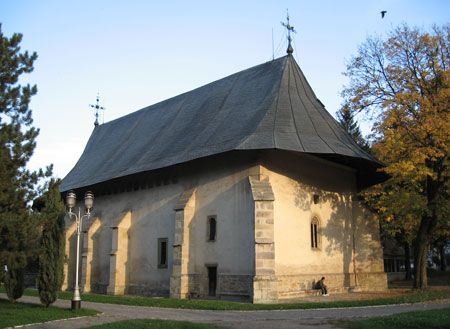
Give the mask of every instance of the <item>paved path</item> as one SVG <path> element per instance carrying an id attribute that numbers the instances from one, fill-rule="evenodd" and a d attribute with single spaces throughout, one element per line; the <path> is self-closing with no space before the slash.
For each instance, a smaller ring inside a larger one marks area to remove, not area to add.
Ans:
<path id="1" fill-rule="evenodd" d="M 62 329 L 83 328 L 98 324 L 130 319 L 166 319 L 217 324 L 228 328 L 251 329 L 267 329 L 271 328 L 284 329 L 312 328 L 328 329 L 335 328 L 331 322 L 338 319 L 367 317 L 388 315 L 403 312 L 419 310 L 450 308 L 450 299 L 445 300 L 414 304 L 407 304 L 383 306 L 325 309 L 303 310 L 246 311 L 213 311 L 160 308 L 107 304 L 88 302 L 83 301 L 81 306 L 101 311 L 100 315 L 75 319 L 61 320 L 48 323 L 27 326 L 26 329 Z M 39 303 L 39 298 L 24 296 L 19 301 L 30 303 Z M 58 300 L 54 305 L 60 307 L 70 308 L 70 301 L 64 300 Z M 6 298 L 5 294 L 0 294 L 0 298 Z"/>

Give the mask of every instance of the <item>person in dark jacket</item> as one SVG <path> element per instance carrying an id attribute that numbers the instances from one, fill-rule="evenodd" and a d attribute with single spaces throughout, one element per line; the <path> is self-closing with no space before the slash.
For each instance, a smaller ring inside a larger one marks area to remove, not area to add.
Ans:
<path id="1" fill-rule="evenodd" d="M 322 277 L 316 284 L 315 289 L 320 289 L 322 293 L 323 296 L 329 296 L 328 292 L 327 287 L 324 282 L 325 281 L 325 277 Z"/>

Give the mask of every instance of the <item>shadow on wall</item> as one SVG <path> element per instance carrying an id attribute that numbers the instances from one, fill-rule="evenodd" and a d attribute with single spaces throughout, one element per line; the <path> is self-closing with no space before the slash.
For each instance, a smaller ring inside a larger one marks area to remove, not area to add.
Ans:
<path id="1" fill-rule="evenodd" d="M 67 289 L 68 291 L 72 291 L 74 290 L 75 280 L 76 254 L 76 250 L 77 236 L 76 229 L 75 229 L 68 239 L 69 243 L 69 246 L 68 253 L 65 260 L 67 263 L 68 268 L 67 277 Z M 80 248 L 81 250 L 81 245 Z"/>
<path id="2" fill-rule="evenodd" d="M 217 267 L 215 290 L 215 297 L 224 294 L 233 297 L 249 296 L 252 287 L 248 278 L 254 275 L 254 266 L 249 255 L 254 254 L 254 241 L 248 242 L 248 236 L 252 237 L 254 224 L 250 204 L 252 202 L 248 180 L 248 175 L 244 174 L 229 180 L 225 178 L 230 175 L 222 174 L 202 182 L 204 187 L 208 185 L 212 193 L 208 193 L 204 188 L 201 195 L 197 190 L 194 203 L 187 206 L 184 213 L 189 217 L 189 223 L 185 226 L 188 243 L 184 245 L 188 250 L 187 264 L 188 272 L 188 283 L 190 295 L 194 297 L 206 296 L 210 295 L 208 268 L 206 264 Z M 214 241 L 209 241 L 208 216 L 217 216 L 217 229 Z M 231 175 L 237 175 L 241 170 L 235 168 Z M 233 200 L 234 207 L 229 207 L 228 201 Z M 231 267 L 233 261 L 238 269 Z M 238 220 L 244 218 L 250 222 Z"/>
<path id="3" fill-rule="evenodd" d="M 130 221 L 132 221 L 131 222 L 126 234 L 127 234 L 126 246 L 127 250 L 126 255 L 126 260 L 124 263 L 125 270 L 124 268 L 125 275 L 124 273 L 125 278 L 124 283 L 125 287 L 124 290 L 124 294 L 126 294 L 130 293 L 131 280 L 130 279 L 132 271 L 131 268 L 132 268 L 131 264 L 132 256 L 132 249 L 131 244 L 132 230 L 134 227 L 134 217 L 132 213 Z"/>
<path id="4" fill-rule="evenodd" d="M 101 224 L 100 216 L 98 220 L 98 225 L 94 230 L 91 237 L 92 241 L 92 254 L 91 263 L 87 266 L 91 266 L 90 279 L 90 288 L 91 292 L 100 293 L 106 293 L 106 289 L 108 282 L 99 282 L 99 278 L 101 277 L 101 264 L 100 260 L 102 256 L 101 237 L 104 234 L 105 226 Z M 109 270 L 107 279 L 109 280 Z M 104 255 L 105 258 L 109 255 Z"/>
<path id="5" fill-rule="evenodd" d="M 337 192 L 339 191 L 328 192 L 303 184 L 298 184 L 295 191 L 295 206 L 305 211 L 310 211 L 315 202 L 319 206 L 325 204 L 330 207 L 331 213 L 328 218 L 322 218 L 322 225 L 320 228 L 320 235 L 327 240 L 327 243 L 323 243 L 323 250 L 330 256 L 336 253 L 342 254 L 342 270 L 344 274 L 344 287 L 350 287 L 353 283 L 358 284 L 356 272 L 361 271 L 366 267 L 362 264 L 379 259 L 379 245 L 378 222 L 364 215 L 369 211 L 362 208 L 349 191 Z"/>
<path id="6" fill-rule="evenodd" d="M 177 198 L 176 195 L 168 194 L 163 191 L 161 192 L 152 194 L 152 199 L 146 199 L 145 196 L 135 202 L 134 206 L 130 205 L 128 209 L 137 209 L 132 212 L 130 226 L 128 232 L 126 260 L 124 264 L 126 293 L 140 295 L 156 295 L 165 296 L 169 295 L 170 282 L 170 278 L 172 267 L 172 256 L 170 247 L 173 242 L 174 222 L 168 214 L 174 213 L 173 206 Z M 158 239 L 167 238 L 166 260 L 167 266 L 163 267 L 159 267 L 158 258 Z M 145 205 L 139 208 L 140 204 Z"/>

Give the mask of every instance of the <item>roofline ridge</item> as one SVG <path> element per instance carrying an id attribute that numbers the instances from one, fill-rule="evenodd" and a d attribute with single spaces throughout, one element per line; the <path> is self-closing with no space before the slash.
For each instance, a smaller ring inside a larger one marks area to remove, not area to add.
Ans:
<path id="1" fill-rule="evenodd" d="M 305 110 L 306 117 L 308 118 L 315 132 L 315 133 L 320 139 L 328 148 L 334 152 L 336 152 L 330 144 L 320 135 L 318 131 L 315 123 L 310 114 L 304 101 L 300 96 L 299 98 L 301 103 L 302 103 Z M 302 71 L 297 70 L 296 72 L 294 69 L 294 79 L 295 87 L 298 94 L 299 92 L 299 88 L 301 88 L 305 89 L 303 85 L 302 80 L 301 73 L 303 76 L 305 81 L 308 81 L 307 80 Z M 297 82 L 297 77 L 298 75 L 299 83 L 297 83 Z M 300 69 L 298 65 L 297 64 L 296 68 Z M 316 95 L 314 93 L 315 99 L 317 99 Z M 310 101 L 308 97 L 307 98 L 312 104 L 311 99 Z M 305 96 L 306 94 L 306 90 L 304 90 L 305 92 Z"/>
<path id="2" fill-rule="evenodd" d="M 292 103 L 291 90 L 290 92 L 291 83 L 294 83 L 298 94 L 298 91 L 295 76 L 294 68 L 289 63 L 288 70 L 288 86 L 287 90 L 289 102 L 289 106 L 292 117 L 292 119 L 295 129 L 297 138 L 301 148 L 305 151 L 306 151 L 301 138 L 300 137 L 300 133 L 296 118 L 294 112 L 294 107 Z M 291 74 L 292 72 L 293 81 L 291 81 Z"/>
<path id="3" fill-rule="evenodd" d="M 125 114 L 124 115 L 102 124 L 97 127 L 100 127 L 112 123 L 132 115 L 134 115 L 141 111 L 148 111 L 153 110 L 159 105 L 163 104 L 163 103 L 185 95 L 189 93 L 193 92 L 197 90 L 231 77 L 256 68 L 263 65 L 284 59 L 285 58 L 289 57 L 289 55 L 286 55 L 270 60 L 239 71 L 225 76 L 197 87 L 189 90 L 168 98 L 158 101 L 157 102 L 144 107 L 129 113 Z"/>
<path id="4" fill-rule="evenodd" d="M 319 101 L 322 106 L 325 113 L 319 110 L 318 112 L 332 132 L 338 141 L 339 141 L 348 149 L 353 152 L 356 151 L 351 148 L 337 135 L 335 131 L 330 125 L 329 121 L 324 117 L 324 113 L 328 118 L 331 118 L 335 126 L 343 132 L 347 138 L 347 142 L 350 141 L 352 145 L 357 147 L 357 151 L 358 153 L 362 151 L 364 155 L 368 155 L 370 159 L 377 160 L 367 153 L 362 150 L 362 149 L 349 135 L 336 121 L 330 113 L 326 110 L 325 106 Z M 303 72 L 299 66 L 294 60 L 298 70 L 303 76 L 308 88 L 312 93 L 315 99 L 310 101 L 313 103 L 314 100 L 318 100 L 317 96 L 305 76 Z M 330 145 L 329 147 L 335 152 L 336 152 Z M 323 140 L 321 136 L 317 133 L 318 136 Z M 306 92 L 307 99 L 309 98 Z"/>
<path id="5" fill-rule="evenodd" d="M 277 148 L 275 140 L 275 130 L 276 114 L 278 110 L 278 105 L 279 95 L 282 83 L 281 83 L 284 72 L 285 71 L 289 55 L 286 55 L 273 60 L 266 62 L 266 63 L 275 61 L 283 59 L 285 60 L 283 67 L 280 71 L 280 77 L 278 80 L 278 85 L 275 92 L 276 96 L 274 100 L 272 102 L 269 108 L 269 109 L 275 106 L 274 123 L 273 121 L 272 128 L 272 143 L 274 148 Z M 244 138 L 237 144 L 236 149 L 238 149 L 252 136 L 255 131 L 257 131 L 260 126 L 264 120 L 264 118 L 268 115 L 269 111 L 266 111 L 265 115 L 264 116 L 257 126 L 256 126 L 254 131 L 246 137 Z"/>
<path id="6" fill-rule="evenodd" d="M 281 71 L 281 75 L 279 81 L 278 79 L 279 82 L 276 94 L 276 103 L 275 108 L 274 121 L 272 127 L 272 135 L 273 145 L 276 149 L 277 145 L 275 137 L 275 128 L 278 110 L 278 105 L 281 87 L 282 85 L 282 79 L 285 73 L 287 63 L 290 57 L 290 54 L 288 54 L 284 56 L 286 58 L 285 62 Z"/>

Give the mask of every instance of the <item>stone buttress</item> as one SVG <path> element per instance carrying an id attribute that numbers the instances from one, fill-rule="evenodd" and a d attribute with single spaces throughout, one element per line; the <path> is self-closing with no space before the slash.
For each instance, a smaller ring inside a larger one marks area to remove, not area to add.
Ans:
<path id="1" fill-rule="evenodd" d="M 254 203 L 254 237 L 255 245 L 254 247 L 255 253 L 254 257 L 255 261 L 253 283 L 252 301 L 255 303 L 267 303 L 274 302 L 278 299 L 277 292 L 277 279 L 275 275 L 275 257 L 274 234 L 274 194 L 268 178 L 261 175 L 253 175 L 249 177 L 249 181 Z"/>
<path id="2" fill-rule="evenodd" d="M 170 279 L 170 296 L 174 298 L 179 298 L 183 299 L 189 297 L 189 245 L 190 234 L 188 229 L 195 212 L 195 189 L 189 189 L 182 194 L 174 208 L 175 214 L 175 233 L 173 245 L 172 272 Z"/>
<path id="3" fill-rule="evenodd" d="M 127 211 L 119 221 L 116 226 L 111 227 L 112 233 L 110 257 L 110 267 L 109 284 L 107 288 L 107 294 L 124 294 L 126 291 L 126 269 L 127 269 L 129 237 L 128 232 L 131 225 L 131 211 Z"/>

